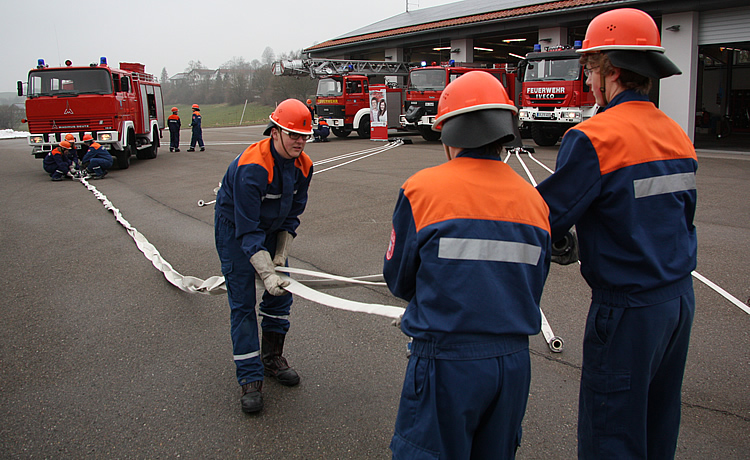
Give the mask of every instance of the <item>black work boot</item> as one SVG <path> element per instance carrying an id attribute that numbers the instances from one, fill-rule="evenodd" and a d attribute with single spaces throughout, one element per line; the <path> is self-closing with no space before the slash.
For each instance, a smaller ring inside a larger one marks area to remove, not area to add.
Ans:
<path id="1" fill-rule="evenodd" d="M 296 371 L 290 367 L 286 359 L 282 356 L 285 337 L 285 335 L 280 333 L 263 331 L 261 351 L 265 375 L 273 377 L 277 379 L 280 384 L 287 386 L 292 386 L 296 385 L 300 382 L 300 378 Z"/>
<path id="2" fill-rule="evenodd" d="M 241 407 L 243 412 L 248 413 L 253 413 L 261 411 L 263 407 L 262 387 L 263 381 L 255 381 L 242 385 Z"/>

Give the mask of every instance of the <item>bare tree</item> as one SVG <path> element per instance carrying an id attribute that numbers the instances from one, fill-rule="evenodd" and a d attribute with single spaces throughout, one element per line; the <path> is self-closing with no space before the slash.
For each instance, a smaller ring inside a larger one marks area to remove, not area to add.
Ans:
<path id="1" fill-rule="evenodd" d="M 266 47 L 263 52 L 262 55 L 261 60 L 263 65 L 266 65 L 270 67 L 276 59 L 275 60 L 275 55 L 273 49 L 269 47 Z"/>
<path id="2" fill-rule="evenodd" d="M 241 57 L 236 57 L 221 66 L 226 72 L 226 80 L 225 84 L 226 88 L 227 100 L 228 104 L 241 104 L 250 97 L 250 87 L 253 75 L 253 71 L 250 64 Z"/>

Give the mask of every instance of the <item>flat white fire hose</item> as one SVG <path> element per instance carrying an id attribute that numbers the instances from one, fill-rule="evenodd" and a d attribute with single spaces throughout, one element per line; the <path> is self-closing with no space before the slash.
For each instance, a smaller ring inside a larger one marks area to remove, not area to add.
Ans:
<path id="1" fill-rule="evenodd" d="M 541 330 L 550 350 L 555 353 L 561 353 L 564 347 L 564 343 L 563 339 L 555 335 L 550 326 L 545 314 L 540 307 L 541 319 Z M 533 186 L 536 187 L 537 184 L 533 176 L 522 159 L 520 155 L 521 152 L 529 153 L 527 151 L 521 148 L 516 148 L 508 150 L 508 154 L 503 162 L 507 163 L 510 157 L 511 153 L 513 153 L 520 163 Z"/>

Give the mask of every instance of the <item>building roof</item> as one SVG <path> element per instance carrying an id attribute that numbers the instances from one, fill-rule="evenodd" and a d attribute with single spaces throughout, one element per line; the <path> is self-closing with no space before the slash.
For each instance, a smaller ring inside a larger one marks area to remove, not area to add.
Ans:
<path id="1" fill-rule="evenodd" d="M 610 3 L 633 3 L 620 0 L 465 0 L 457 2 L 416 11 L 406 12 L 372 24 L 327 41 L 308 47 L 303 51 L 307 52 L 367 41 L 458 26 L 489 21 L 514 18 L 524 16 Z"/>

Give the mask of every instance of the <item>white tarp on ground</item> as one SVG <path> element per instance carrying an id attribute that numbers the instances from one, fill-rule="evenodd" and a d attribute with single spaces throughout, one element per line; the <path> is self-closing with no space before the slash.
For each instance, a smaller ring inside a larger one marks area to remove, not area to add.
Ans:
<path id="1" fill-rule="evenodd" d="M 26 137 L 30 134 L 27 132 L 21 132 L 15 131 L 11 129 L 2 129 L 4 130 L 0 130 L 0 139 L 4 139 L 21 138 Z"/>

